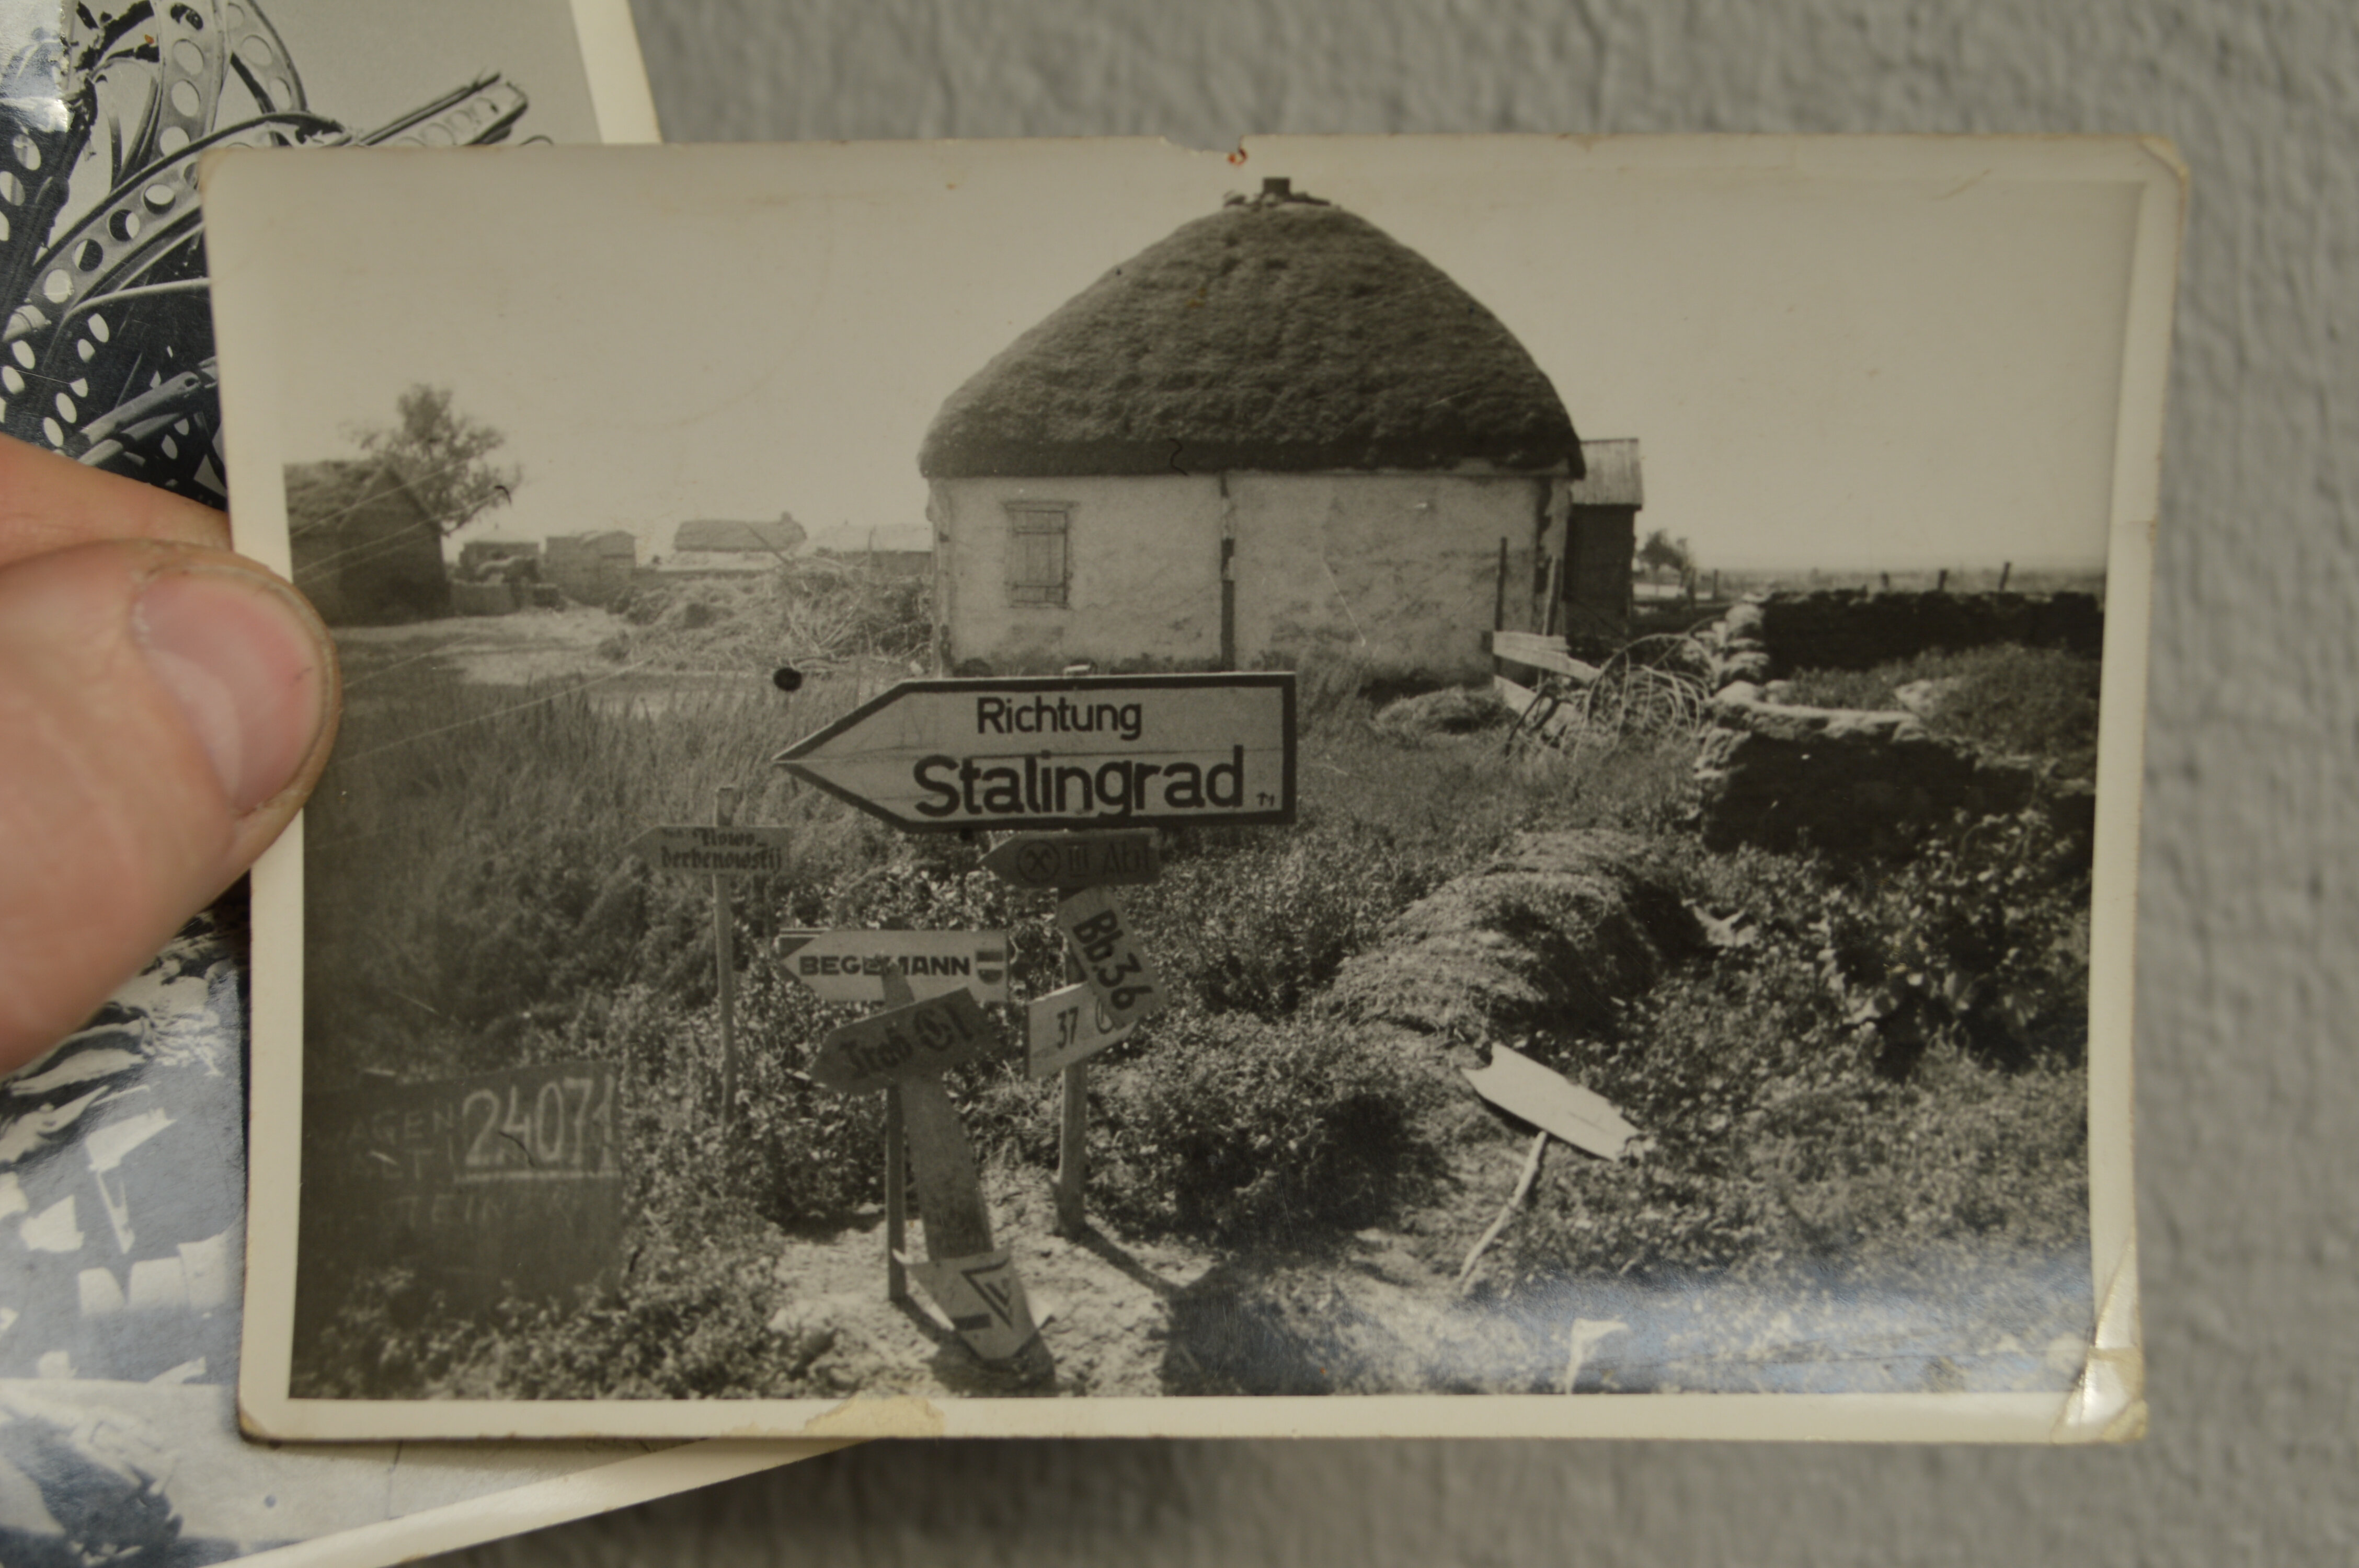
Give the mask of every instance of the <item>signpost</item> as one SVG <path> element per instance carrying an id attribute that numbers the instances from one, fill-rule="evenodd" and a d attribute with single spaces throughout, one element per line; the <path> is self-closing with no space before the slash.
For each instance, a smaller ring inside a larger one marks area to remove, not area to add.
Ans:
<path id="1" fill-rule="evenodd" d="M 625 848 L 658 871 L 711 875 L 713 898 L 717 1000 L 723 1052 L 722 1130 L 725 1140 L 734 1122 L 738 1075 L 734 1022 L 734 911 L 730 879 L 733 875 L 783 872 L 793 829 L 778 827 L 734 827 L 732 821 L 741 792 L 737 786 L 718 787 L 713 826 L 662 826 L 647 829 Z"/>
<path id="2" fill-rule="evenodd" d="M 822 1000 L 833 1002 L 881 1004 L 888 1000 L 885 977 L 888 969 L 905 979 L 914 998 L 922 999 L 957 992 L 972 995 L 977 1002 L 1010 1003 L 1009 937 L 1006 932 L 844 930 L 826 931 L 792 930 L 780 933 L 772 952 L 788 975 Z"/>
<path id="3" fill-rule="evenodd" d="M 1060 834 L 1020 833 L 1012 836 L 984 857 L 983 867 L 1017 888 L 1034 890 L 1151 883 L 1159 878 L 1161 868 L 1155 833 L 1151 828 L 1114 832 Z"/>
<path id="4" fill-rule="evenodd" d="M 1061 890 L 1057 920 L 1067 938 L 1069 974 L 1078 973 L 1083 992 L 1096 1004 L 1091 1010 L 1093 1033 L 1113 1031 L 1125 1036 L 1137 1022 L 1162 1010 L 1167 1003 L 1158 980 L 1142 950 L 1133 942 L 1123 913 L 1112 892 L 1101 886 Z M 1086 1229 L 1085 1195 L 1088 1172 L 1086 1057 L 1103 1045 L 1074 1054 L 1061 1072 L 1060 1156 L 1055 1193 L 1058 1231 L 1065 1236 L 1079 1236 Z"/>
<path id="5" fill-rule="evenodd" d="M 1027 1003 L 1027 1076 L 1039 1082 L 1082 1063 L 1091 1057 L 1129 1037 L 1134 1026 L 1114 1024 L 1091 987 L 1076 982 Z"/>
<path id="6" fill-rule="evenodd" d="M 717 874 L 780 873 L 786 869 L 785 854 L 796 830 L 781 827 L 731 827 L 723 814 L 716 811 L 717 827 L 665 826 L 649 828 L 625 848 L 658 871 Z M 737 789 L 724 785 L 720 792 L 733 810 Z"/>
<path id="7" fill-rule="evenodd" d="M 1150 825 L 1291 823 L 1296 806 L 1295 685 L 1291 672 L 1168 676 L 905 680 L 780 754 L 777 761 L 799 777 L 905 830 L 1117 828 Z"/>
<path id="8" fill-rule="evenodd" d="M 1125 916 L 1113 893 L 1101 887 L 1072 891 L 1060 900 L 1057 919 L 1078 959 L 1082 979 L 1095 993 L 1109 1020 L 1117 1027 L 1127 1027 L 1164 1009 L 1166 1000 L 1156 973 L 1131 934 Z"/>
<path id="9" fill-rule="evenodd" d="M 1493 1044 L 1489 1066 L 1461 1071 L 1482 1097 L 1563 1141 L 1605 1160 L 1619 1160 L 1639 1132 L 1611 1102 L 1502 1044 Z"/>
<path id="10" fill-rule="evenodd" d="M 894 968 L 880 977 L 886 993 L 897 1005 L 835 1031 L 821 1044 L 810 1073 L 821 1086 L 846 1093 L 887 1092 L 886 1165 L 888 1296 L 904 1300 L 903 1270 L 911 1270 L 962 1339 L 985 1359 L 1003 1360 L 1017 1354 L 1036 1333 L 1023 1286 L 1006 1250 L 996 1248 L 970 1141 L 940 1077 L 951 1067 L 994 1052 L 1004 1044 L 996 1028 L 963 986 L 922 1000 L 911 1000 L 909 982 Z M 905 1173 L 915 1185 L 925 1230 L 927 1260 L 917 1263 L 904 1254 L 907 1203 Z"/>
<path id="11" fill-rule="evenodd" d="M 984 865 L 1016 888 L 1056 891 L 1071 984 L 1026 1006 L 1027 1070 L 1034 1078 L 1062 1077 L 1056 1228 L 1070 1237 L 1086 1230 L 1086 1063 L 1166 1005 L 1165 991 L 1111 889 L 1159 877 L 1157 827 L 1291 823 L 1296 812 L 1295 676 L 1280 673 L 905 680 L 779 754 L 776 761 L 801 779 L 905 831 L 1009 831 Z M 831 1035 L 811 1067 L 814 1080 L 844 1092 L 886 1089 L 888 1293 L 903 1300 L 905 1178 L 918 1183 L 930 1261 L 907 1265 L 981 1355 L 1012 1356 L 1033 1333 L 1027 1306 L 1006 1251 L 995 1249 L 970 1148 L 938 1074 L 990 1048 L 991 1026 L 976 1003 L 1007 1000 L 1006 933 L 796 933 L 780 941 L 793 978 L 825 997 L 886 1002 L 889 1010 Z M 984 943 L 995 943 L 995 980 L 985 980 Z"/>
<path id="12" fill-rule="evenodd" d="M 1002 1044 L 996 1028 L 963 989 L 882 1011 L 839 1029 L 828 1036 L 810 1066 L 810 1078 L 822 1087 L 847 1094 L 875 1092 L 914 1076 L 935 1077 L 955 1066 L 990 1053 Z"/>

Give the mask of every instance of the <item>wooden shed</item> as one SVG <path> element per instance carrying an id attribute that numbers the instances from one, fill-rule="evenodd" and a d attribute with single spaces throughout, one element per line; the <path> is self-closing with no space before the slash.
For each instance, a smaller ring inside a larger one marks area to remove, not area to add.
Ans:
<path id="1" fill-rule="evenodd" d="M 1430 262 L 1360 217 L 1270 181 L 1118 265 L 1011 344 L 947 398 L 923 442 L 919 467 L 929 482 L 940 634 L 951 667 L 968 672 L 1045 670 L 1084 660 L 1110 668 L 1277 667 L 1331 655 L 1378 680 L 1484 679 L 1495 615 L 1537 628 L 1544 555 L 1565 547 L 1573 487 L 1586 475 L 1581 443 L 1554 386 L 1507 327 Z M 1629 596 L 1627 544 L 1609 597 L 1583 608 L 1615 616 Z M 1568 576 L 1565 591 L 1590 594 L 1603 579 Z"/>
<path id="2" fill-rule="evenodd" d="M 381 624 L 445 617 L 452 612 L 451 583 L 442 553 L 442 534 L 390 463 L 379 459 L 288 464 L 284 473 L 294 581 L 331 625 Z"/>

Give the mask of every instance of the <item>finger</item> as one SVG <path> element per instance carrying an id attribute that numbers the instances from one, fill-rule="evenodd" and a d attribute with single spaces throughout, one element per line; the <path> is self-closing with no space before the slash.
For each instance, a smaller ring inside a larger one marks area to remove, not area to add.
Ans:
<path id="1" fill-rule="evenodd" d="M 213 509 L 132 480 L 106 473 L 11 438 L 0 437 L 0 568 L 41 553 L 110 538 L 158 539 L 225 549 L 231 542 L 226 516 Z"/>
<path id="2" fill-rule="evenodd" d="M 337 680 L 332 646 L 316 616 L 294 590 L 253 563 L 223 552 L 149 542 L 108 542 L 45 554 L 0 569 L 0 1071 L 12 1069 L 78 1025 L 186 919 L 235 879 L 288 823 L 316 780 L 332 738 Z"/>

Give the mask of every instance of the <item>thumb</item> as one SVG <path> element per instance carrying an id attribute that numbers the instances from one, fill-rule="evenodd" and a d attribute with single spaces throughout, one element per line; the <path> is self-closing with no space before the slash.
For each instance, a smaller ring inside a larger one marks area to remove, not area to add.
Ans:
<path id="1" fill-rule="evenodd" d="M 337 686 L 332 643 L 299 594 L 255 564 L 223 551 L 151 542 L 115 541 L 41 553 L 0 569 L 0 1071 L 11 1070 L 78 1025 L 187 919 L 242 873 L 292 817 L 325 762 Z"/>

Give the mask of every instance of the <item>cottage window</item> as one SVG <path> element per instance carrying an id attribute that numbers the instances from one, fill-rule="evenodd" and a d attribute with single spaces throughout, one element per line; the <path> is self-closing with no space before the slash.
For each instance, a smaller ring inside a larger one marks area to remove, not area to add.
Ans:
<path id="1" fill-rule="evenodd" d="M 1068 603 L 1070 504 L 1023 503 L 1007 505 L 1010 525 L 1007 583 L 1011 605 L 1064 607 Z"/>

